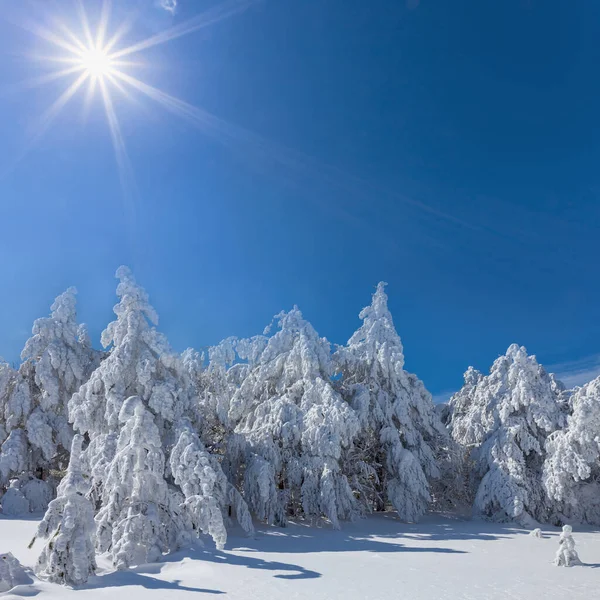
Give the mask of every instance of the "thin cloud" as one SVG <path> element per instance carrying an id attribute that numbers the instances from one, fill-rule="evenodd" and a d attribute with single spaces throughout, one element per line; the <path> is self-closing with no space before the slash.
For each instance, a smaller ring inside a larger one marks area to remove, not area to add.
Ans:
<path id="1" fill-rule="evenodd" d="M 557 364 L 545 367 L 549 372 L 553 372 L 559 380 L 563 382 L 568 389 L 576 386 L 580 386 L 600 376 L 600 354 L 596 354 L 574 361 Z"/>
<path id="2" fill-rule="evenodd" d="M 160 0 L 159 4 L 161 8 L 173 14 L 176 12 L 177 8 L 177 0 Z"/>
<path id="3" fill-rule="evenodd" d="M 446 391 L 442 391 L 432 395 L 433 400 L 434 404 L 443 404 L 448 402 L 453 394 L 457 391 L 455 390 L 450 390 Z"/>

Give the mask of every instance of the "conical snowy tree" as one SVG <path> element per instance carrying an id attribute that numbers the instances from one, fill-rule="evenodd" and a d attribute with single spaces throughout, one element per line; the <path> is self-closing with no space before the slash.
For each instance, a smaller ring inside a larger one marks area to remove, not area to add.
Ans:
<path id="1" fill-rule="evenodd" d="M 549 494 L 558 504 L 563 517 L 571 521 L 600 525 L 600 377 L 576 389 L 570 399 L 572 413 L 568 418 L 568 426 L 552 434 L 546 442 L 547 457 L 544 467 L 544 485 Z"/>
<path id="2" fill-rule="evenodd" d="M 536 521 L 547 521 L 552 518 L 553 507 L 542 486 L 542 468 L 545 457 L 545 439 L 561 425 L 563 415 L 559 400 L 560 387 L 537 362 L 534 356 L 528 356 L 525 348 L 512 344 L 505 355 L 498 358 L 491 367 L 489 375 L 485 376 L 471 368 L 465 374 L 465 386 L 449 400 L 452 408 L 450 427 L 454 439 L 464 447 L 472 448 L 472 457 L 476 465 L 479 483 L 474 505 L 475 513 L 498 520 L 514 520 L 528 527 Z"/>
<path id="3" fill-rule="evenodd" d="M 383 510 L 389 502 L 403 520 L 416 521 L 427 509 L 430 499 L 429 479 L 440 479 L 441 454 L 447 454 L 452 442 L 435 412 L 431 396 L 417 377 L 405 371 L 403 347 L 388 309 L 384 283 L 380 283 L 369 306 L 359 314 L 364 323 L 353 335 L 346 346 L 338 348 L 334 356 L 337 369 L 341 375 L 340 387 L 343 395 L 355 410 L 360 422 L 360 432 L 355 440 L 352 464 L 355 468 L 353 482 L 367 510 Z"/>
<path id="4" fill-rule="evenodd" d="M 113 308 L 118 318 L 107 326 L 101 336 L 103 347 L 111 349 L 109 355 L 93 373 L 89 379 L 72 398 L 69 407 L 69 414 L 77 431 L 87 433 L 92 437 L 116 432 L 120 430 L 119 415 L 124 401 L 131 396 L 138 396 L 156 414 L 161 435 L 165 433 L 164 429 L 195 407 L 191 387 L 185 383 L 187 375 L 179 356 L 172 351 L 165 337 L 154 328 L 158 321 L 158 317 L 144 289 L 138 285 L 127 267 L 120 267 L 116 275 L 120 282 L 116 291 L 121 301 Z"/>
<path id="5" fill-rule="evenodd" d="M 97 547 L 100 552 L 109 552 L 115 566 L 120 569 L 135 565 L 156 561 L 162 554 L 177 548 L 189 538 L 187 524 L 181 513 L 175 490 L 170 489 L 165 479 L 165 457 L 159 432 L 154 416 L 137 396 L 132 396 L 123 403 L 120 413 L 120 420 L 123 424 L 118 440 L 115 456 L 109 465 L 101 496 L 102 506 L 96 518 L 98 526 L 97 537 Z"/>
<path id="6" fill-rule="evenodd" d="M 39 525 L 36 536 L 48 540 L 38 560 L 35 571 L 40 578 L 47 579 L 52 582 L 77 586 L 85 583 L 90 575 L 94 575 L 96 568 L 94 543 L 95 535 L 95 526 L 93 505 L 85 496 L 89 490 L 89 483 L 82 473 L 81 457 L 83 436 L 75 435 L 73 439 L 70 460 L 67 473 L 59 485 L 57 498 L 51 502 L 44 518 Z"/>
<path id="7" fill-rule="evenodd" d="M 120 281 L 116 291 L 121 301 L 113 308 L 118 319 L 109 324 L 102 334 L 102 344 L 110 350 L 108 355 L 85 383 L 71 399 L 69 406 L 69 414 L 76 431 L 89 436 L 90 440 L 86 453 L 92 479 L 92 496 L 98 499 L 108 472 L 108 467 L 116 452 L 117 440 L 122 424 L 119 420 L 120 411 L 126 399 L 136 395 L 155 416 L 161 439 L 171 446 L 174 442 L 173 424 L 184 416 L 192 414 L 195 419 L 196 403 L 186 370 L 179 356 L 173 353 L 165 337 L 154 328 L 159 318 L 149 302 L 147 293 L 138 285 L 127 267 L 120 267 L 116 274 Z"/>
<path id="8" fill-rule="evenodd" d="M 358 429 L 358 422 L 354 413 L 333 388 L 331 382 L 332 371 L 329 343 L 318 335 L 311 325 L 303 319 L 299 310 L 295 308 L 278 316 L 279 330 L 269 338 L 259 337 L 238 344 L 238 352 L 250 358 L 251 364 L 231 400 L 230 419 L 237 424 L 236 430 L 247 442 L 243 488 L 244 496 L 252 511 L 262 521 L 283 525 L 289 515 L 301 515 L 311 518 L 326 517 L 337 528 L 340 520 L 353 518 L 360 511 L 344 473 L 343 464 L 344 458 Z"/>
<path id="9" fill-rule="evenodd" d="M 183 360 L 171 350 L 166 340 L 155 328 L 157 317 L 145 291 L 136 283 L 129 269 L 122 267 L 116 272 L 120 282 L 116 291 L 121 301 L 113 308 L 118 318 L 109 325 L 102 335 L 103 345 L 110 346 L 108 355 L 71 399 L 69 410 L 77 431 L 88 436 L 90 441 L 84 457 L 91 488 L 89 495 L 99 509 L 96 517 L 98 525 L 97 548 L 99 552 L 108 552 L 118 568 L 157 558 L 161 553 L 173 550 L 189 538 L 194 526 L 186 498 L 170 467 L 170 452 L 178 443 L 184 424 L 200 425 L 199 403 Z M 227 513 L 230 506 L 223 504 L 233 496 L 225 493 L 213 499 L 206 487 L 202 500 L 213 507 L 215 501 L 223 513 Z M 223 478 L 218 461 L 213 461 L 212 468 Z M 238 516 L 243 514 L 243 501 L 238 495 Z M 223 543 L 223 534 L 219 532 L 217 543 Z M 201 504 L 198 500 L 194 506 L 198 510 Z M 191 458 L 187 468 L 193 469 Z"/>
<path id="10" fill-rule="evenodd" d="M 17 372 L 10 372 L 6 367 L 0 368 L 0 391 L 6 398 L 4 405 L 4 434 L 7 438 L 0 451 L 0 487 L 11 476 L 30 477 L 46 480 L 50 477 L 50 471 L 64 469 L 67 463 L 73 432 L 68 420 L 68 403 L 71 397 L 87 379 L 99 361 L 99 354 L 92 350 L 85 327 L 77 324 L 75 289 L 71 288 L 57 297 L 51 308 L 51 317 L 37 319 L 33 326 L 33 335 L 27 342 L 22 353 L 23 363 Z M 31 492 L 45 497 L 48 493 L 39 483 L 28 487 Z M 41 507 L 40 498 L 35 498 L 35 507 Z"/>

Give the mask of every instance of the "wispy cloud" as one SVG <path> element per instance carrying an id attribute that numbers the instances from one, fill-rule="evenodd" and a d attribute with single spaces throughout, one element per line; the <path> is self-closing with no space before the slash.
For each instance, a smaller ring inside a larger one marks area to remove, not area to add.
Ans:
<path id="1" fill-rule="evenodd" d="M 600 354 L 596 354 L 574 361 L 545 366 L 547 371 L 555 373 L 556 377 L 564 383 L 567 388 L 571 388 L 575 386 L 580 386 L 600 376 Z"/>
<path id="2" fill-rule="evenodd" d="M 432 394 L 434 404 L 447 403 L 451 397 L 457 390 L 448 390 Z"/>
<path id="3" fill-rule="evenodd" d="M 160 0 L 159 3 L 160 7 L 174 15 L 177 9 L 177 0 Z"/>

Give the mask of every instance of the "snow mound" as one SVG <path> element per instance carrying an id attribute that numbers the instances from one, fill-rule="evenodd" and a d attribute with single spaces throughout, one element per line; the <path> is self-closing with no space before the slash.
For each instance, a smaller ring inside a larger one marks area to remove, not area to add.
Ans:
<path id="1" fill-rule="evenodd" d="M 18 560 L 10 552 L 5 554 L 0 554 L 0 592 L 6 592 L 18 585 L 31 583 L 31 579 L 27 574 L 25 570 Z"/>

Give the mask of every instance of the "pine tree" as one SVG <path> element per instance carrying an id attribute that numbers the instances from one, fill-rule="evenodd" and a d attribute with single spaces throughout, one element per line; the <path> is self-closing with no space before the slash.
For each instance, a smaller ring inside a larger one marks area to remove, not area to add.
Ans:
<path id="1" fill-rule="evenodd" d="M 35 571 L 39 577 L 52 582 L 77 586 L 84 584 L 96 569 L 94 541 L 95 537 L 94 508 L 86 496 L 89 490 L 89 483 L 83 475 L 81 459 L 83 436 L 75 435 L 73 439 L 70 459 L 67 473 L 59 485 L 57 498 L 51 501 L 43 520 L 38 527 L 37 536 L 48 540 L 38 560 Z"/>
<path id="2" fill-rule="evenodd" d="M 24 361 L 16 373 L 4 365 L 0 370 L 0 397 L 5 396 L 4 413 L 4 434 L 6 438 L 0 451 L 0 486 L 10 477 L 16 476 L 37 481 L 26 488 L 35 496 L 34 509 L 45 509 L 47 505 L 41 501 L 52 496 L 54 483 L 50 472 L 64 469 L 67 463 L 73 432 L 68 420 L 68 401 L 88 377 L 99 361 L 99 355 L 92 350 L 84 325 L 77 324 L 75 289 L 70 288 L 57 297 L 51 308 L 51 317 L 37 319 L 33 325 L 32 336 L 26 343 L 21 356 Z"/>
<path id="3" fill-rule="evenodd" d="M 268 523 L 285 524 L 287 517 L 293 515 L 315 518 L 325 517 L 337 528 L 340 520 L 352 518 L 360 512 L 343 470 L 344 457 L 358 429 L 358 422 L 353 412 L 331 385 L 332 369 L 329 342 L 320 337 L 296 307 L 291 312 L 277 315 L 279 331 L 269 337 L 260 336 L 237 344 L 238 353 L 249 358 L 249 363 L 231 400 L 229 417 L 246 443 L 245 470 L 243 480 L 244 496 L 255 516 Z"/>
<path id="4" fill-rule="evenodd" d="M 600 377 L 576 389 L 570 399 L 572 413 L 568 418 L 567 427 L 552 434 L 546 442 L 547 458 L 544 467 L 544 485 L 549 494 L 557 503 L 564 518 L 571 520 L 598 525 L 600 520 Z"/>
<path id="5" fill-rule="evenodd" d="M 512 344 L 505 355 L 498 358 L 491 367 L 489 375 L 485 376 L 471 368 L 465 374 L 465 386 L 449 400 L 452 408 L 450 429 L 455 440 L 463 446 L 471 449 L 477 471 L 478 487 L 474 505 L 475 513 L 499 520 L 515 520 L 526 526 L 532 525 L 536 520 L 547 521 L 552 518 L 553 507 L 542 486 L 542 467 L 545 457 L 545 439 L 561 425 L 562 415 L 559 399 L 560 388 L 537 362 L 534 356 L 528 356 L 525 348 Z"/>
<path id="6" fill-rule="evenodd" d="M 99 552 L 109 552 L 114 565 L 120 569 L 135 565 L 156 561 L 162 554 L 177 548 L 187 539 L 187 523 L 181 516 L 175 490 L 170 490 L 165 478 L 165 457 L 160 436 L 153 414 L 147 410 L 139 397 L 133 395 L 123 403 L 120 413 L 120 419 L 123 424 L 117 443 L 116 453 L 108 468 L 107 476 L 102 489 L 102 506 L 96 518 L 98 526 L 97 543 Z"/>
<path id="7" fill-rule="evenodd" d="M 207 452 L 198 435 L 189 423 L 183 422 L 180 427 L 178 440 L 170 455 L 170 467 L 175 483 L 180 487 L 185 498 L 184 508 L 194 529 L 211 536 L 220 550 L 224 547 L 227 537 L 224 515 L 230 506 L 244 530 L 249 533 L 253 532 L 252 520 L 246 504 L 237 490 L 231 485 L 214 455 Z"/>
<path id="8" fill-rule="evenodd" d="M 200 405 L 190 378 L 189 371 L 181 357 L 172 351 L 165 338 L 155 328 L 158 319 L 145 291 L 138 285 L 127 268 L 122 267 L 116 272 L 120 282 L 116 291 L 121 301 L 113 308 L 118 318 L 107 327 L 102 336 L 103 345 L 109 349 L 106 357 L 70 400 L 69 411 L 76 430 L 90 439 L 84 455 L 85 473 L 90 483 L 89 497 L 98 507 L 96 546 L 100 553 L 108 552 L 117 568 L 122 568 L 157 559 L 162 553 L 175 550 L 188 541 L 196 524 L 186 505 L 186 496 L 181 489 L 184 483 L 170 468 L 170 455 L 185 425 L 201 430 Z M 201 499 L 195 498 L 194 509 L 200 510 L 204 504 L 213 508 L 216 504 L 223 513 L 229 512 L 227 501 L 237 504 L 237 515 L 243 515 L 244 500 L 225 489 L 223 494 L 213 498 L 206 487 Z M 211 466 L 220 482 L 224 478 L 218 460 L 212 460 Z M 224 543 L 224 532 L 219 530 L 216 541 L 220 545 Z M 217 531 L 211 527 L 209 533 Z"/>
<path id="9" fill-rule="evenodd" d="M 10 433 L 7 430 L 6 420 L 11 416 L 6 412 L 5 408 L 7 404 L 10 391 L 16 374 L 9 364 L 0 359 L 0 448 Z M 2 482 L 2 474 L 0 470 L 0 486 Z"/>
<path id="10" fill-rule="evenodd" d="M 384 283 L 379 283 L 373 297 L 371 305 L 362 310 L 359 316 L 364 322 L 344 347 L 339 347 L 333 358 L 341 377 L 339 385 L 343 395 L 358 414 L 361 430 L 354 442 L 354 455 L 351 464 L 355 467 L 353 481 L 366 510 L 384 510 L 389 502 L 403 520 L 416 521 L 427 509 L 430 499 L 429 479 L 440 479 L 441 453 L 447 453 L 451 444 L 450 438 L 435 412 L 431 396 L 417 377 L 405 371 L 403 347 L 388 309 Z"/>
<path id="11" fill-rule="evenodd" d="M 72 398 L 69 404 L 69 414 L 77 431 L 87 433 L 92 437 L 118 432 L 120 428 L 119 415 L 122 405 L 128 397 L 137 396 L 156 414 L 161 435 L 165 433 L 165 429 L 187 412 L 195 410 L 191 386 L 184 381 L 188 377 L 179 356 L 172 351 L 165 337 L 153 327 L 158 324 L 158 315 L 149 302 L 148 296 L 144 289 L 138 285 L 127 267 L 120 267 L 116 275 L 120 282 L 116 290 L 120 300 L 114 308 L 117 319 L 109 324 L 102 334 L 101 340 L 104 347 L 110 349 L 109 355 L 92 374 L 89 379 Z"/>
<path id="12" fill-rule="evenodd" d="M 144 289 L 138 285 L 127 267 L 120 267 L 116 273 L 120 281 L 116 291 L 121 301 L 113 308 L 118 318 L 109 324 L 102 334 L 102 343 L 109 351 L 107 356 L 91 375 L 87 382 L 73 395 L 69 404 L 69 414 L 75 430 L 90 437 L 90 443 L 86 451 L 86 459 L 89 463 L 92 488 L 91 497 L 99 498 L 117 447 L 117 440 L 123 424 L 119 419 L 121 408 L 128 397 L 137 396 L 154 415 L 161 439 L 170 444 L 174 442 L 174 423 L 184 416 L 191 416 L 197 420 L 197 404 L 188 374 L 179 356 L 172 351 L 165 337 L 155 329 L 158 317 Z"/>

